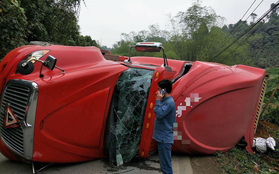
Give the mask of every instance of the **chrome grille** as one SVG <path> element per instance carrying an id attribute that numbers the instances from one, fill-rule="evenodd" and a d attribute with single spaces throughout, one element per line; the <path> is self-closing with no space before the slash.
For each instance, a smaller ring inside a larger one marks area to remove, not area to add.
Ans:
<path id="1" fill-rule="evenodd" d="M 7 85 L 7 86 L 4 92 L 1 105 L 0 126 L 1 134 L 3 139 L 7 145 L 15 151 L 21 154 L 25 153 L 24 152 L 24 135 L 23 130 L 21 127 L 15 128 L 4 128 L 5 107 L 7 103 L 9 104 L 12 110 L 19 121 L 24 121 L 26 112 L 26 108 L 28 105 L 28 103 L 30 95 L 30 88 L 26 86 L 14 84 L 10 83 L 12 84 Z"/>

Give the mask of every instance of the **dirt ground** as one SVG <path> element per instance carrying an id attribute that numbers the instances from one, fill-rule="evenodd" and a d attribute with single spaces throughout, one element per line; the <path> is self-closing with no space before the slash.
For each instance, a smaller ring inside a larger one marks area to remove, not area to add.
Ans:
<path id="1" fill-rule="evenodd" d="M 220 164 L 215 161 L 214 156 L 192 156 L 190 157 L 191 161 L 191 165 L 193 170 L 193 174 L 218 174 L 222 173 L 221 166 Z"/>
<path id="2" fill-rule="evenodd" d="M 260 120 L 262 121 L 259 121 L 256 133 L 254 137 L 258 137 L 267 138 L 270 136 L 270 132 L 273 131 L 275 131 L 279 129 L 279 127 L 276 125 L 269 122 L 265 120 Z"/>

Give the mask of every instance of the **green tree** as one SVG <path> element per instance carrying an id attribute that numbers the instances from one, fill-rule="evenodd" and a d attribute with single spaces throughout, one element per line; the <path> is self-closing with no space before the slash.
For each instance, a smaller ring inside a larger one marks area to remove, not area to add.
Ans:
<path id="1" fill-rule="evenodd" d="M 259 24 L 260 28 L 252 33 L 251 32 L 251 36 L 248 40 L 249 46 L 250 44 L 250 49 L 251 57 L 256 66 L 262 68 L 274 67 L 278 67 L 279 65 L 279 51 L 278 47 L 279 41 L 279 33 L 278 29 L 279 25 L 279 20 L 278 9 L 274 9 L 271 13 L 266 19 Z M 275 5 L 271 4 L 271 7 Z"/>
<path id="2" fill-rule="evenodd" d="M 252 19 L 253 24 L 254 23 L 256 18 L 257 18 L 257 14 L 253 13 L 250 15 Z"/>
<path id="3" fill-rule="evenodd" d="M 6 54 L 6 53 L 15 48 L 22 45 L 26 44 L 26 27 L 28 23 L 26 18 L 24 9 L 20 7 L 20 3 L 18 1 L 14 0 L 15 1 L 7 0 L 2 0 L 4 1 L 0 1 L 0 29 L 1 27 L 0 34 L 0 61 Z"/>
<path id="4" fill-rule="evenodd" d="M 257 16 L 256 14 L 251 14 L 254 21 L 249 24 L 245 21 L 240 20 L 236 23 L 222 26 L 223 24 L 224 18 L 217 15 L 213 9 L 209 7 L 203 7 L 199 0 L 196 0 L 191 7 L 184 12 L 180 12 L 174 17 L 169 16 L 169 23 L 172 29 L 169 31 L 160 30 L 159 25 L 152 25 L 149 27 L 149 31 L 131 32 L 128 34 L 122 34 L 122 40 L 114 45 L 112 52 L 121 55 L 129 55 L 129 47 L 137 42 L 144 41 L 153 41 L 162 42 L 168 57 L 168 53 L 173 58 L 193 61 L 197 60 L 208 61 L 212 61 L 230 65 L 239 64 L 243 64 L 261 67 L 262 68 L 279 66 L 279 51 L 278 47 L 279 43 L 279 33 L 278 29 L 279 25 L 279 20 L 278 9 L 273 11 L 265 20 L 260 22 L 253 29 L 246 33 L 248 29 L 254 24 Z M 131 55 L 151 55 L 151 54 L 139 54 L 133 51 Z M 154 56 L 162 56 L 158 54 L 152 54 Z M 244 37 L 240 37 L 245 33 Z M 270 5 L 274 6 L 275 4 Z"/>
<path id="5" fill-rule="evenodd" d="M 35 1 L 29 0 L 25 0 L 21 2 L 21 7 L 25 9 L 25 14 L 27 18 L 28 22 L 27 29 L 28 30 L 27 37 L 28 42 L 36 40 L 48 41 L 50 42 L 62 44 L 67 44 L 69 40 L 76 40 L 75 36 L 79 35 L 79 27 L 77 23 L 77 10 L 81 1 L 73 0 L 41 0 Z"/>
<path id="6" fill-rule="evenodd" d="M 18 0 L 4 0 L 0 2 L 0 24 L 1 30 L 0 37 L 0 59 L 2 59 L 8 52 L 17 47 L 27 44 L 31 41 L 45 41 L 57 44 L 79 46 L 99 46 L 98 43 L 89 36 L 81 36 L 79 32 L 78 19 L 80 4 L 84 0 L 40 0 L 36 1 L 30 0 L 26 0 L 22 1 Z"/>
<path id="7" fill-rule="evenodd" d="M 196 0 L 191 7 L 186 10 L 188 11 L 183 12 L 179 12 L 177 16 L 176 17 L 178 20 L 181 26 L 182 32 L 190 35 L 190 38 L 194 33 L 196 31 L 200 28 L 201 25 L 206 25 L 209 29 L 214 26 L 219 26 L 223 25 L 224 18 L 222 17 L 217 15 L 214 10 L 210 7 L 202 7 L 200 1 L 198 0 Z"/>
<path id="8" fill-rule="evenodd" d="M 160 30 L 159 26 L 156 24 L 149 26 L 149 31 L 144 30 L 137 32 L 133 31 L 127 34 L 128 33 L 122 33 L 121 36 L 122 40 L 113 45 L 111 52 L 113 54 L 128 56 L 129 56 L 130 51 L 130 47 L 138 42 L 160 42 L 164 44 L 164 49 L 165 47 L 167 57 L 170 58 L 179 59 L 179 56 L 172 50 L 172 46 L 168 43 L 166 37 L 169 37 L 169 32 L 162 30 Z M 157 53 L 139 53 L 132 49 L 132 56 L 145 56 L 158 57 L 162 57 L 163 55 L 161 52 Z"/>
<path id="9" fill-rule="evenodd" d="M 212 28 L 217 27 L 222 25 L 224 18 L 217 15 L 213 9 L 209 7 L 205 7 L 201 6 L 200 1 L 196 0 L 193 5 L 184 12 L 179 12 L 175 17 L 170 19 L 172 26 L 174 35 L 170 38 L 170 42 L 174 45 L 174 50 L 181 59 L 194 61 L 197 60 L 205 60 L 209 61 L 210 57 L 214 53 L 208 53 L 212 51 L 211 47 L 218 46 L 215 39 L 222 40 L 223 35 L 219 35 L 219 38 L 213 38 L 216 34 L 212 32 Z M 220 29 L 219 31 L 223 33 Z"/>

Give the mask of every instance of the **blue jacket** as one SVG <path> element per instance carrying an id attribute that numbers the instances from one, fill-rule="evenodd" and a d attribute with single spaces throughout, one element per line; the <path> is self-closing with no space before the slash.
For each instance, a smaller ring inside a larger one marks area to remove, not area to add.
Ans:
<path id="1" fill-rule="evenodd" d="M 156 115 L 155 121 L 153 135 L 153 139 L 157 141 L 157 142 L 172 143 L 173 145 L 173 123 L 175 123 L 176 117 L 176 112 L 175 103 L 172 97 L 173 96 L 169 96 L 165 98 L 164 98 L 160 101 L 161 100 L 156 100 L 156 103 L 154 109 L 155 117 Z"/>

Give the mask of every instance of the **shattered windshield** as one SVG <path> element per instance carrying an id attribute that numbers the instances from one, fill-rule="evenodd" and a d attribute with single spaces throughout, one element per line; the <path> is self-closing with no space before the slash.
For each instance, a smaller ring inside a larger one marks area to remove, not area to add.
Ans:
<path id="1" fill-rule="evenodd" d="M 134 156 L 138 154 L 139 146 L 141 135 L 144 116 L 152 77 L 154 72 L 153 70 L 134 68 L 130 68 L 123 72 L 119 78 L 116 84 L 114 92 L 110 109 L 110 113 L 108 117 L 109 129 L 109 152 L 110 162 L 120 166 L 124 162 L 129 162 Z"/>

